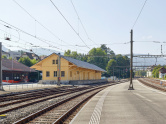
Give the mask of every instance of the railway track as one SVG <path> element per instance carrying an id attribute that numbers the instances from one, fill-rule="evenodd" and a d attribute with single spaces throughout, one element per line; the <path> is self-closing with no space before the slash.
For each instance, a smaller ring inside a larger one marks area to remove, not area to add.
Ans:
<path id="1" fill-rule="evenodd" d="M 166 91 L 166 88 L 164 86 L 160 85 L 160 80 L 156 79 L 140 78 L 142 79 L 139 79 L 137 80 L 144 84 L 155 89 L 161 90 L 162 91 Z"/>
<path id="2" fill-rule="evenodd" d="M 4 102 L 9 101 L 27 98 L 28 96 L 28 98 L 33 97 L 35 96 L 33 95 L 38 96 L 44 95 L 48 95 L 52 92 L 56 92 L 63 91 L 66 89 L 70 89 L 72 87 L 62 87 L 58 88 L 53 88 L 47 89 L 49 88 L 37 90 L 31 91 L 13 93 L 9 94 L 3 95 L 0 96 L 0 102 Z"/>
<path id="3" fill-rule="evenodd" d="M 24 101 L 23 102 L 19 102 L 12 104 L 8 105 L 5 107 L 0 107 L 0 115 L 2 115 L 3 114 L 7 116 L 3 119 L 0 119 L 0 124 L 10 124 L 15 122 L 20 119 L 33 114 L 40 110 L 44 108 L 48 108 L 49 106 L 53 106 L 53 105 L 58 103 L 61 101 L 63 101 L 62 104 L 64 101 L 62 100 L 68 99 L 67 101 L 71 101 L 68 98 L 73 97 L 79 94 L 84 93 L 81 95 L 86 94 L 91 91 L 92 92 L 97 92 L 96 89 L 100 90 L 101 89 L 105 87 L 120 83 L 123 83 L 124 81 L 121 82 L 104 84 L 100 85 L 96 85 L 80 87 L 74 87 L 76 88 L 70 87 L 66 88 L 65 90 L 61 89 L 59 91 L 61 92 L 57 92 L 52 95 L 39 98 L 35 98 L 30 100 L 31 99 L 25 98 L 27 99 L 20 99 Z M 69 112 L 69 108 L 68 107 L 65 111 L 64 109 L 62 114 L 61 112 L 61 116 L 67 112 L 68 110 Z M 84 97 L 81 98 L 80 96 L 81 100 L 86 99 L 88 99 L 88 96 Z M 74 107 L 72 106 L 76 106 L 78 105 L 70 104 L 71 105 L 70 108 Z M 84 102 L 83 100 L 81 103 Z M 8 103 L 3 102 L 6 104 Z M 28 101 L 25 100 L 28 99 Z M 75 108 L 76 107 L 72 108 L 75 109 Z M 57 117 L 56 120 L 58 120 Z M 35 95 L 34 97 L 36 97 Z M 17 101 L 19 101 L 18 99 Z M 12 102 L 14 102 L 13 100 Z M 37 123 L 36 121 L 35 123 Z M 90 98 L 90 95 L 89 96 Z M 79 104 L 79 101 L 78 102 Z"/>
<path id="4" fill-rule="evenodd" d="M 59 102 L 47 107 L 32 114 L 26 117 L 21 119 L 14 123 L 15 124 L 22 124 L 26 123 L 33 124 L 31 123 L 35 124 L 37 123 L 41 124 L 62 123 L 65 118 L 80 105 L 88 99 L 103 89 L 109 86 L 113 85 L 115 84 L 109 84 L 111 85 L 100 86 L 92 88 L 77 94 L 73 96 L 72 96 L 60 101 Z"/>
<path id="5" fill-rule="evenodd" d="M 1 104 L 3 107 L 3 108 L 1 107 L 0 111 L 0 115 L 3 114 L 4 114 L 11 111 L 16 110 L 20 108 L 27 107 L 27 106 L 35 104 L 41 102 L 51 99 L 55 98 L 69 94 L 71 94 L 75 92 L 79 92 L 81 90 L 85 90 L 85 87 L 80 87 L 82 88 L 78 88 L 68 89 L 64 91 L 66 92 L 54 92 L 55 95 L 52 94 L 46 97 L 44 97 L 40 98 L 40 96 L 38 97 L 29 98 L 21 100 L 14 102 L 7 103 L 5 104 Z M 5 107 L 4 106 L 6 105 L 7 107 Z M 9 108 L 8 106 L 11 105 L 10 106 Z M 39 99 L 36 99 L 37 98 Z"/>
<path id="6" fill-rule="evenodd" d="M 74 89 L 79 89 L 77 88 L 71 88 L 69 89 L 65 89 L 61 90 L 63 89 L 56 90 L 46 91 L 44 91 L 48 93 L 45 93 L 41 92 L 43 93 L 32 94 L 34 95 L 30 97 L 29 95 L 25 97 L 18 100 L 14 100 L 2 102 L 0 104 L 0 108 L 3 107 L 16 104 L 18 103 L 25 102 L 35 99 L 39 99 L 40 97 L 40 99 L 44 97 L 53 96 L 54 94 L 58 94 L 71 91 Z"/>

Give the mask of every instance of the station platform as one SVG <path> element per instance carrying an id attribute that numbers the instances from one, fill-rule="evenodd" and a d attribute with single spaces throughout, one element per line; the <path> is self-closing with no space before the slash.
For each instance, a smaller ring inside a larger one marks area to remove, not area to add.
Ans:
<path id="1" fill-rule="evenodd" d="M 124 83 L 111 86 L 103 90 L 94 96 L 91 100 L 87 102 L 84 106 L 71 121 L 70 124 L 161 124 L 166 123 L 166 105 L 164 104 L 166 101 L 166 93 L 163 92 L 159 93 L 157 93 L 161 91 L 154 90 L 147 87 L 140 83 L 139 81 L 135 80 L 134 82 L 133 80 L 135 90 L 128 90 L 129 84 L 129 82 Z"/>

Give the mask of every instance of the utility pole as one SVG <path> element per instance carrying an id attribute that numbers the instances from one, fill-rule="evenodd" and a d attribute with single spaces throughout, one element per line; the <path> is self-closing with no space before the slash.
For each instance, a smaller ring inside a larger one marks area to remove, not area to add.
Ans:
<path id="1" fill-rule="evenodd" d="M 2 42 L 0 42 L 0 91 L 4 91 L 2 81 Z"/>
<path id="2" fill-rule="evenodd" d="M 120 68 L 119 70 L 119 81 L 120 79 Z"/>
<path id="3" fill-rule="evenodd" d="M 163 55 L 162 50 L 162 44 L 161 47 L 161 55 Z"/>
<path id="4" fill-rule="evenodd" d="M 58 54 L 58 60 L 57 71 L 58 77 L 57 81 L 57 85 L 60 86 L 61 74 L 61 56 L 59 52 Z"/>
<path id="5" fill-rule="evenodd" d="M 14 56 L 12 51 L 12 85 L 13 83 L 13 79 L 14 81 L 13 74 L 13 58 Z"/>
<path id="6" fill-rule="evenodd" d="M 114 80 L 114 66 L 113 68 L 113 82 Z"/>
<path id="7" fill-rule="evenodd" d="M 134 90 L 133 85 L 132 79 L 133 73 L 133 30 L 131 30 L 130 34 L 131 32 L 131 46 L 130 51 L 131 49 L 130 55 L 131 53 L 130 58 L 130 83 L 128 91 L 129 90 Z"/>

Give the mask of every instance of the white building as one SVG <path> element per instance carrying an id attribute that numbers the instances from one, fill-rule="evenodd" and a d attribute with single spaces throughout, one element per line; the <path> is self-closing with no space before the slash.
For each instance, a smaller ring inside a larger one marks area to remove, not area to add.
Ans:
<path id="1" fill-rule="evenodd" d="M 155 65 L 152 66 L 147 68 L 147 77 L 152 77 L 153 75 L 152 74 L 153 68 L 154 70 Z"/>
<path id="2" fill-rule="evenodd" d="M 16 58 L 21 56 L 21 52 L 14 51 L 10 51 L 10 49 L 8 53 L 10 54 L 10 58 L 11 57 L 16 60 L 18 59 Z"/>

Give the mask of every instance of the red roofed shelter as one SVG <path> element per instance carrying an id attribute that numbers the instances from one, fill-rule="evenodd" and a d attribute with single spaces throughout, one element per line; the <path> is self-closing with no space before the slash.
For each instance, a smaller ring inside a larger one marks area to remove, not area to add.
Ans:
<path id="1" fill-rule="evenodd" d="M 2 58 L 2 80 L 3 82 L 14 83 L 22 82 L 26 82 L 30 79 L 28 79 L 28 74 L 31 72 L 37 72 L 33 69 L 32 69 L 25 65 L 14 60 L 6 59 Z"/>

